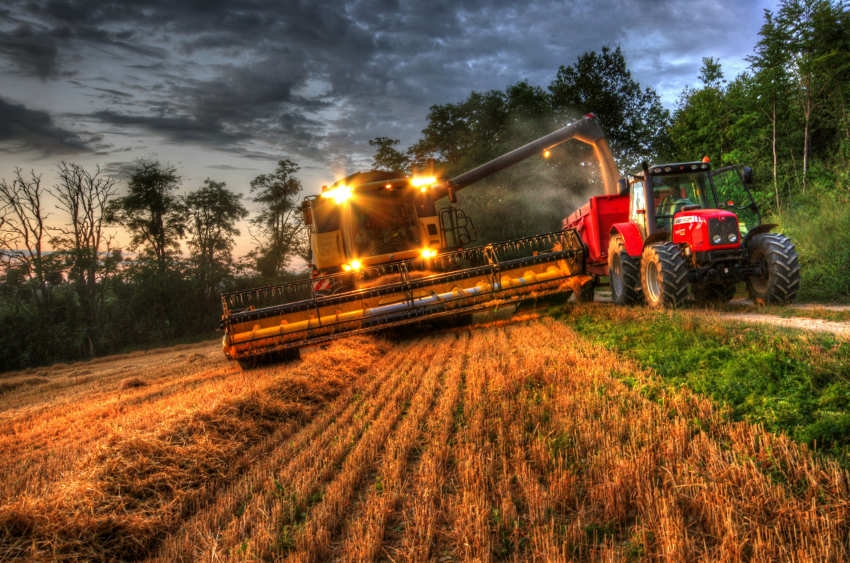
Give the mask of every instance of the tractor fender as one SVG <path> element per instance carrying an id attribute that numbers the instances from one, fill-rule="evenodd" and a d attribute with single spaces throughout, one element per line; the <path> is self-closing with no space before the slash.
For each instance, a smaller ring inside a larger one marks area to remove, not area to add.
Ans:
<path id="1" fill-rule="evenodd" d="M 778 225 L 770 223 L 765 223 L 757 226 L 749 230 L 744 237 L 743 244 L 744 247 L 748 247 L 750 239 L 756 235 L 764 233 L 769 232 Z"/>
<path id="2" fill-rule="evenodd" d="M 642 255 L 644 243 L 640 231 L 634 224 L 627 222 L 617 223 L 612 225 L 610 235 L 618 234 L 622 237 L 626 251 L 630 257 L 638 257 Z"/>

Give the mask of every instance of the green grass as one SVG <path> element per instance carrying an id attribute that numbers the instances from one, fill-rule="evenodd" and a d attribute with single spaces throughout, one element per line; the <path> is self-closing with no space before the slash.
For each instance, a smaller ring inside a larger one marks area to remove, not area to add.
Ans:
<path id="1" fill-rule="evenodd" d="M 787 318 L 806 318 L 823 320 L 835 322 L 850 322 L 850 308 L 846 305 L 819 304 L 803 305 L 759 305 L 747 302 L 734 302 L 723 305 L 718 305 L 714 308 L 719 311 L 729 312 L 759 314 L 769 314 Z"/>
<path id="2" fill-rule="evenodd" d="M 643 308 L 626 308 L 596 303 L 563 309 L 557 316 L 584 336 L 595 340 L 653 370 L 670 386 L 684 386 L 729 407 L 733 417 L 763 424 L 770 431 L 786 433 L 796 440 L 835 457 L 850 468 L 850 344 L 827 334 L 716 320 L 697 311 L 653 311 Z"/>

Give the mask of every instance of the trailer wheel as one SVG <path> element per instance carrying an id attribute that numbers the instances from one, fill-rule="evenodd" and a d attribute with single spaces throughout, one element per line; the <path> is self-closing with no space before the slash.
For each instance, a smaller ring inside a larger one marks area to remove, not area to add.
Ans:
<path id="1" fill-rule="evenodd" d="M 688 294 L 688 266 L 680 248 L 675 244 L 668 242 L 663 242 L 647 246 L 644 250 L 641 262 L 641 283 L 644 296 L 648 305 L 653 308 L 670 307 L 677 307 L 684 303 Z"/>
<path id="2" fill-rule="evenodd" d="M 789 303 L 795 299 L 800 285 L 800 266 L 798 256 L 794 245 L 786 236 L 775 233 L 762 233 L 752 237 L 748 245 L 750 265 L 754 266 L 759 272 L 747 278 L 747 287 L 751 298 L 758 303 L 778 304 Z"/>
<path id="3" fill-rule="evenodd" d="M 612 302 L 619 305 L 630 305 L 641 302 L 640 279 L 640 258 L 632 257 L 626 252 L 624 242 L 621 235 L 611 235 L 608 250 L 608 271 Z"/>

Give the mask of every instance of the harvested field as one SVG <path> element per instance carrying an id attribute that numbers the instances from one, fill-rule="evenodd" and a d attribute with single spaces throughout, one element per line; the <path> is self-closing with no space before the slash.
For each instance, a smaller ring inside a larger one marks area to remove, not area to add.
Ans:
<path id="1" fill-rule="evenodd" d="M 223 357 L 214 342 L 3 375 L 0 387 L 0 559 L 221 560 L 581 560 L 848 560 L 850 555 L 850 493 L 847 473 L 834 463 L 816 459 L 803 447 L 745 422 L 731 422 L 706 399 L 658 385 L 653 374 L 581 337 L 562 322 L 531 316 L 418 336 L 349 338 L 303 352 L 301 361 L 244 371 Z"/>

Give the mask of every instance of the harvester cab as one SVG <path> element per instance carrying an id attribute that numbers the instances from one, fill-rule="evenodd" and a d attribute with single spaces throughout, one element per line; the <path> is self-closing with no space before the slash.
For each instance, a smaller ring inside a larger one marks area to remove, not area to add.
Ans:
<path id="1" fill-rule="evenodd" d="M 242 361 L 292 351 L 343 336 L 434 319 L 468 316 L 476 311 L 554 294 L 576 293 L 592 278 L 585 273 L 585 247 L 576 231 L 559 231 L 469 247 L 474 229 L 469 219 L 455 204 L 455 193 L 491 174 L 574 139 L 590 146 L 596 163 L 594 186 L 598 193 L 616 194 L 618 173 L 601 129 L 592 114 L 452 178 L 408 177 L 377 171 L 354 174 L 323 188 L 320 194 L 306 198 L 301 208 L 310 233 L 312 277 L 282 284 L 222 294 L 223 350 L 228 357 Z M 450 205 L 436 203 L 446 197 Z"/>
<path id="2" fill-rule="evenodd" d="M 324 294 L 355 289 L 359 282 L 382 272 L 381 266 L 405 260 L 420 269 L 440 251 L 445 249 L 447 242 L 447 230 L 441 223 L 437 210 L 435 187 L 439 184 L 434 176 L 405 177 L 390 172 L 372 171 L 365 173 L 356 173 L 323 188 L 319 195 L 307 197 L 303 203 L 304 221 L 309 230 L 314 277 L 329 278 L 318 286 Z"/>

